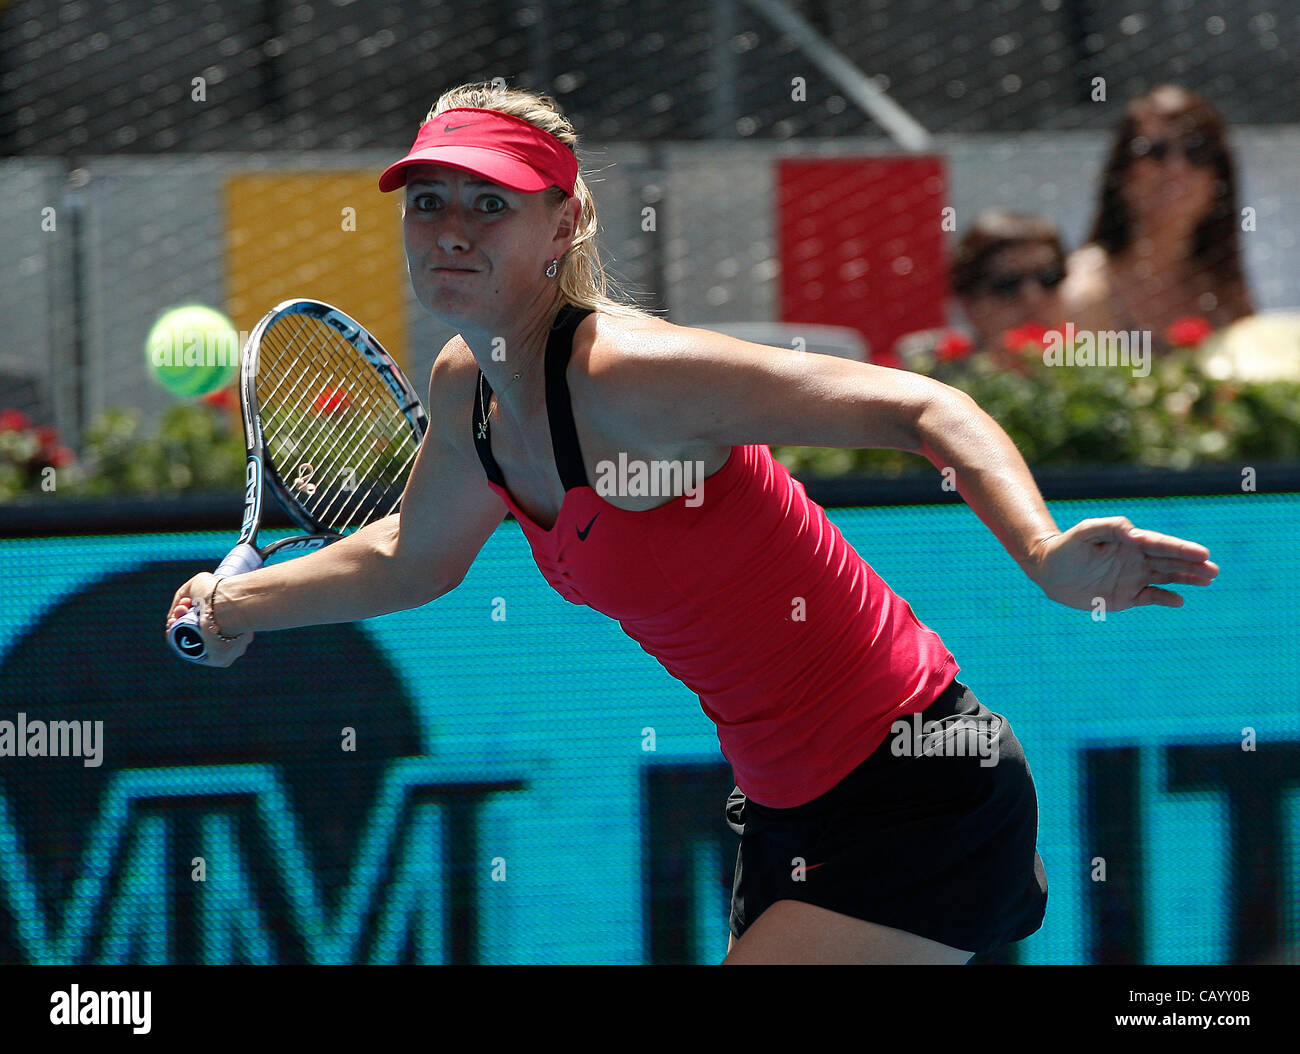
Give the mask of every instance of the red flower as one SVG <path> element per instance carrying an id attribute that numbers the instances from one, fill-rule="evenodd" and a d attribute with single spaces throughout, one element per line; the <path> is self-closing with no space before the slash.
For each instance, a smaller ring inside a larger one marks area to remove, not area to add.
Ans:
<path id="1" fill-rule="evenodd" d="M 0 432 L 11 431 L 20 431 L 28 429 L 31 425 L 30 417 L 20 411 L 12 409 L 0 410 Z"/>
<path id="2" fill-rule="evenodd" d="M 75 456 L 72 450 L 64 446 L 57 446 L 48 456 L 49 464 L 56 468 L 62 468 L 67 466 L 75 460 Z"/>
<path id="3" fill-rule="evenodd" d="M 1165 336 L 1166 341 L 1172 346 L 1177 347 L 1193 348 L 1198 346 L 1213 332 L 1213 328 L 1207 320 L 1198 316 L 1186 316 L 1178 319 L 1168 327 Z"/>
<path id="4" fill-rule="evenodd" d="M 1004 332 L 1002 340 L 1004 349 L 1010 352 L 1023 353 L 1040 353 L 1044 346 L 1044 338 L 1049 328 L 1036 321 L 1029 321 L 1018 327 Z"/>
<path id="5" fill-rule="evenodd" d="M 970 355 L 975 346 L 973 341 L 965 334 L 956 330 L 947 330 L 943 334 L 936 347 L 936 353 L 939 361 L 950 361 L 964 358 Z"/>
<path id="6" fill-rule="evenodd" d="M 313 405 L 314 411 L 318 414 L 327 414 L 346 409 L 350 404 L 350 399 L 346 391 L 342 389 L 324 389 L 316 399 Z"/>
<path id="7" fill-rule="evenodd" d="M 56 429 L 48 426 L 40 426 L 35 429 L 35 434 L 42 450 L 46 450 L 57 446 L 58 442 L 58 433 Z"/>

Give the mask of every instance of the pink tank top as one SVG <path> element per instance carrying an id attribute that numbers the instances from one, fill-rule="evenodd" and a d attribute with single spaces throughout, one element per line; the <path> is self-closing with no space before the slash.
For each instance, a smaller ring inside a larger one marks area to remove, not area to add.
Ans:
<path id="1" fill-rule="evenodd" d="M 492 390 L 480 373 L 481 395 L 473 409 L 474 441 L 489 481 L 519 522 L 543 576 L 565 599 L 614 617 L 629 636 L 699 697 L 703 711 L 716 725 L 720 746 L 745 796 L 773 809 L 799 806 L 830 790 L 883 742 L 895 720 L 926 708 L 955 679 L 960 667 L 940 639 L 851 547 L 821 509 L 764 445 L 734 446 L 725 465 L 690 493 L 648 511 L 630 512 L 609 504 L 587 483 L 564 376 L 575 328 L 589 310 L 566 307 L 558 316 L 546 349 L 546 403 L 556 461 L 566 493 L 554 526 L 545 531 L 514 502 L 490 450 L 490 432 L 481 416 Z"/>

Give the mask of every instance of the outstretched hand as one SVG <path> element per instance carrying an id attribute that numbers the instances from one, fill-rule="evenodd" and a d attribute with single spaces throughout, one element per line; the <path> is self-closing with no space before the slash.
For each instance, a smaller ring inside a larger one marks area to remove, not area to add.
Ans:
<path id="1" fill-rule="evenodd" d="M 1049 598 L 1071 608 L 1092 609 L 1100 598 L 1110 612 L 1144 605 L 1183 606 L 1183 596 L 1157 586 L 1167 584 L 1210 585 L 1220 568 L 1208 559 L 1208 549 L 1196 543 L 1134 527 L 1126 517 L 1085 519 L 1066 532 L 1047 538 L 1038 544 L 1032 576 Z"/>

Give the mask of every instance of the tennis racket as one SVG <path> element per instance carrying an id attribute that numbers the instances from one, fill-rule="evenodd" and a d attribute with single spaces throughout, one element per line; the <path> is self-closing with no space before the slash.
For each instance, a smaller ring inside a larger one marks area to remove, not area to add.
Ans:
<path id="1" fill-rule="evenodd" d="M 416 391 L 378 341 L 350 316 L 324 302 L 297 298 L 277 305 L 260 321 L 243 348 L 240 375 L 240 400 L 247 453 L 243 518 L 238 543 L 214 571 L 220 579 L 256 570 L 273 554 L 314 550 L 396 510 L 428 423 Z M 166 630 L 172 649 L 183 659 L 202 663 L 208 652 L 198 625 L 197 605 Z M 303 534 L 256 547 L 265 493 L 269 489 Z"/>

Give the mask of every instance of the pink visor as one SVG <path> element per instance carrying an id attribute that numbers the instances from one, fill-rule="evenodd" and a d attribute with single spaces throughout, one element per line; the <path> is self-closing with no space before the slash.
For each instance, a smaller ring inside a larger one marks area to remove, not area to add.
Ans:
<path id="1" fill-rule="evenodd" d="M 558 139 L 527 121 L 494 110 L 464 107 L 448 109 L 422 125 L 410 152 L 385 170 L 379 179 L 379 190 L 389 192 L 404 187 L 406 180 L 404 169 L 416 165 L 438 164 L 465 170 L 512 190 L 534 194 L 554 185 L 573 195 L 579 166 L 575 154 Z"/>

